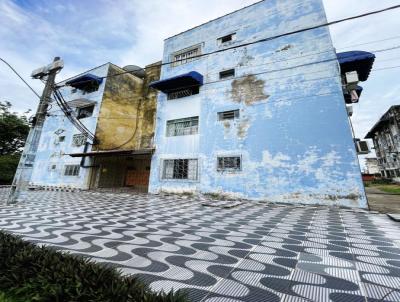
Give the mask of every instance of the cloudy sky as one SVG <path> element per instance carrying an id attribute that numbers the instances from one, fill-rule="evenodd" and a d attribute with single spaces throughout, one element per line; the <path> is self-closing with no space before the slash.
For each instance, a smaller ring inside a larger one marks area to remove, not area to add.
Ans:
<path id="1" fill-rule="evenodd" d="M 209 20 L 256 2 L 257 0 L 104 0 L 58 0 L 0 0 L 0 57 L 12 64 L 37 91 L 41 91 L 43 84 L 39 81 L 28 78 L 32 70 L 50 62 L 54 56 L 61 56 L 65 62 L 65 67 L 57 78 L 60 80 L 109 61 L 121 66 L 129 64 L 144 65 L 160 60 L 162 53 L 163 39 Z M 332 26 L 330 28 L 334 44 L 338 51 L 359 50 L 371 51 L 400 45 L 400 9 Z M 373 71 L 367 83 L 363 83 L 364 90 L 360 103 L 354 106 L 354 114 L 353 119 L 356 136 L 363 137 L 376 120 L 392 105 L 400 103 L 400 68 Z M 14 110 L 21 112 L 29 108 L 36 109 L 37 100 L 30 90 L 0 61 L 0 100 L 9 100 L 14 106 Z M 400 0 L 324 0 L 327 16 L 329 21 L 399 4 Z M 400 48 L 395 50 L 378 53 L 374 69 L 400 66 Z M 345 48 L 351 45 L 368 44 Z M 378 40 L 387 40 L 373 43 L 369 42 Z"/>

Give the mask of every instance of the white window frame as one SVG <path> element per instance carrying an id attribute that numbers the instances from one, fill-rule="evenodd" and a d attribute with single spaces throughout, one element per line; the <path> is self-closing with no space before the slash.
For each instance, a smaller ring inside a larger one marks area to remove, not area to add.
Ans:
<path id="1" fill-rule="evenodd" d="M 66 164 L 68 165 L 64 165 L 64 171 L 63 175 L 66 176 L 79 176 L 80 170 L 80 165 L 78 164 Z"/>
<path id="2" fill-rule="evenodd" d="M 201 55 L 201 44 L 198 44 L 175 52 L 171 55 L 171 59 L 173 63 L 172 65 L 173 67 L 185 64 L 192 61 L 197 59 L 196 56 Z"/>
<path id="3" fill-rule="evenodd" d="M 195 182 L 199 180 L 199 160 L 196 158 L 175 158 L 171 159 L 161 159 L 161 179 L 169 181 L 188 181 Z M 187 161 L 187 166 L 186 177 L 174 177 L 177 169 L 176 165 L 179 165 L 179 161 Z"/>
<path id="4" fill-rule="evenodd" d="M 166 136 L 168 137 L 181 136 L 190 135 L 194 135 L 198 134 L 199 122 L 199 118 L 198 116 L 194 116 L 192 117 L 184 118 L 180 119 L 168 120 L 166 124 Z"/>

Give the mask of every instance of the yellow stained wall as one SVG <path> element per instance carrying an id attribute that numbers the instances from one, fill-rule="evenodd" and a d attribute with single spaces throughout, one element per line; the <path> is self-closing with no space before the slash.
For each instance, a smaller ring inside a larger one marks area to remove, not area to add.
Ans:
<path id="1" fill-rule="evenodd" d="M 124 150 L 133 149 L 138 150 L 152 147 L 151 141 L 154 135 L 156 105 L 157 97 L 157 92 L 147 86 L 151 81 L 158 80 L 160 75 L 160 69 L 159 62 L 146 67 L 146 75 L 144 80 L 130 74 L 126 74 L 115 76 L 111 76 L 125 71 L 114 65 L 110 64 L 108 75 L 113 77 L 107 77 L 95 135 L 100 143 L 95 146 L 94 150 Z"/>

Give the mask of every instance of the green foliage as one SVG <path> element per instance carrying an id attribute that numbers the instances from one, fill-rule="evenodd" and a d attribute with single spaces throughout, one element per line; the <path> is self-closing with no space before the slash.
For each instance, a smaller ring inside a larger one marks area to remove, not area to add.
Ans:
<path id="1" fill-rule="evenodd" d="M 392 180 L 390 179 L 384 178 L 380 178 L 382 179 L 375 179 L 371 181 L 371 184 L 375 185 L 377 184 L 381 184 L 385 185 L 386 184 L 391 184 L 392 182 Z"/>
<path id="2" fill-rule="evenodd" d="M 5 293 L 1 292 L 0 293 L 0 302 L 16 302 L 19 300 L 16 300 L 8 296 Z"/>
<path id="3" fill-rule="evenodd" d="M 0 102 L 0 156 L 5 155 L 20 153 L 25 143 L 25 140 L 29 132 L 29 127 L 27 119 L 25 116 L 20 116 L 16 113 L 10 111 L 11 107 L 11 103 L 7 102 Z"/>
<path id="4" fill-rule="evenodd" d="M 146 285 L 136 278 L 129 276 L 124 276 L 114 268 L 95 263 L 87 259 L 55 251 L 50 248 L 42 247 L 26 242 L 15 236 L 0 231 L 0 292 L 4 292 L 9 296 L 28 301 L 112 301 L 181 302 L 188 301 L 182 293 L 153 293 Z"/>
<path id="5" fill-rule="evenodd" d="M 29 128 L 26 116 L 20 116 L 16 113 L 10 111 L 12 105 L 8 102 L 0 102 L 0 185 L 11 184 L 14 175 L 19 161 L 20 154 L 22 151 L 27 136 L 29 132 Z"/>
<path id="6" fill-rule="evenodd" d="M 12 183 L 13 177 L 14 175 L 19 162 L 20 155 L 18 154 L 13 154 L 9 155 L 0 155 L 0 185 L 7 185 Z"/>

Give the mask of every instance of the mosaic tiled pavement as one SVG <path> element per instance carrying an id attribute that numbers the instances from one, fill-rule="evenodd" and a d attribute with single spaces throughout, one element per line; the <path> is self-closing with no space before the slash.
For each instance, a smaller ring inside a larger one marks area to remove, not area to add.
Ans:
<path id="1" fill-rule="evenodd" d="M 301 207 L 264 203 L 237 202 L 235 207 L 220 206 L 214 207 L 204 206 L 200 200 L 171 196 L 130 195 L 126 194 L 46 192 L 31 192 L 26 201 L 14 206 L 0 205 L 0 228 L 21 235 L 26 239 L 38 243 L 43 243 L 77 254 L 88 255 L 97 261 L 111 263 L 121 268 L 125 273 L 134 274 L 145 280 L 155 290 L 185 289 L 192 301 L 222 302 L 247 301 L 355 301 L 400 301 L 400 224 L 393 221 L 382 215 L 344 209 L 312 206 Z"/>

